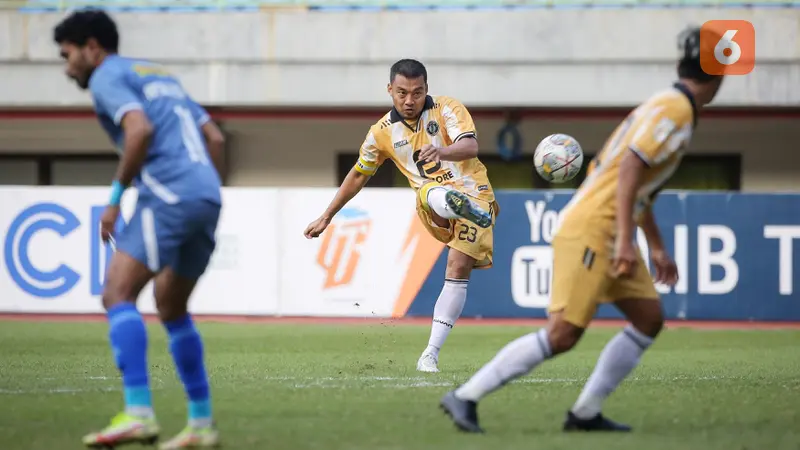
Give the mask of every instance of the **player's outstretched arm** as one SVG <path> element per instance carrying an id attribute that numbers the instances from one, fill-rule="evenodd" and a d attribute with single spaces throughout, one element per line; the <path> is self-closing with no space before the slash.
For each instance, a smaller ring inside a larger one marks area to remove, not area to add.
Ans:
<path id="1" fill-rule="evenodd" d="M 323 214 L 309 225 L 304 232 L 305 237 L 309 239 L 318 237 L 327 227 L 330 223 L 333 217 L 351 200 L 360 192 L 371 177 L 360 172 L 354 167 L 350 171 L 342 183 L 333 199 Z"/>
<path id="2" fill-rule="evenodd" d="M 129 186 L 134 178 L 140 171 L 146 157 L 153 133 L 153 127 L 143 111 L 137 109 L 126 112 L 121 121 L 121 125 L 124 131 L 124 149 L 116 174 L 115 180 L 119 181 L 124 186 Z"/>
<path id="3" fill-rule="evenodd" d="M 642 225 L 648 243 L 650 258 L 653 264 L 654 269 L 655 281 L 659 283 L 670 285 L 674 285 L 678 280 L 678 272 L 676 264 L 666 250 L 654 215 L 652 211 L 652 205 L 645 210 Z"/>
<path id="4" fill-rule="evenodd" d="M 656 252 L 664 252 L 665 248 L 663 242 L 660 231 L 652 211 L 652 206 L 650 206 L 645 210 L 643 218 L 642 227 L 646 237 L 648 246 L 651 253 Z"/>
<path id="5" fill-rule="evenodd" d="M 207 144 L 209 154 L 220 178 L 224 180 L 224 153 L 225 138 L 222 132 L 219 128 L 213 121 L 209 120 L 202 125 L 201 129 Z"/>
<path id="6" fill-rule="evenodd" d="M 645 162 L 632 151 L 627 151 L 622 158 L 620 165 L 616 197 L 617 208 L 616 215 L 617 231 L 614 264 L 614 269 L 618 275 L 623 276 L 631 275 L 637 259 L 633 244 L 633 234 L 636 228 L 633 218 L 633 210 L 636 194 L 640 186 L 645 166 Z"/>

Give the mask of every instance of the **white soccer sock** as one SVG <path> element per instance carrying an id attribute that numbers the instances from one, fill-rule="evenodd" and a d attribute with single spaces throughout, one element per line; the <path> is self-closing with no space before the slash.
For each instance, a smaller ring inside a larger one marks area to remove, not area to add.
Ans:
<path id="1" fill-rule="evenodd" d="M 441 186 L 437 186 L 430 189 L 427 194 L 427 201 L 429 206 L 436 215 L 445 219 L 457 219 L 461 217 L 452 210 L 448 205 L 446 201 L 446 194 L 448 190 L 447 188 Z"/>
<path id="2" fill-rule="evenodd" d="M 512 380 L 528 373 L 545 360 L 550 358 L 552 354 L 546 329 L 543 328 L 536 332 L 523 336 L 508 344 L 487 364 L 482 368 L 469 380 L 455 391 L 456 398 L 464 400 L 478 401 L 485 396 Z"/>
<path id="3" fill-rule="evenodd" d="M 653 339 L 636 330 L 633 326 L 627 326 L 606 345 L 599 358 L 596 366 L 574 406 L 571 411 L 579 418 L 590 419 L 601 412 L 603 402 L 632 371 L 638 364 L 643 353 L 652 344 Z"/>
<path id="4" fill-rule="evenodd" d="M 466 300 L 468 280 L 460 279 L 445 279 L 444 285 L 437 300 L 434 308 L 432 326 L 429 342 L 425 352 L 438 356 L 438 353 L 463 310 Z"/>

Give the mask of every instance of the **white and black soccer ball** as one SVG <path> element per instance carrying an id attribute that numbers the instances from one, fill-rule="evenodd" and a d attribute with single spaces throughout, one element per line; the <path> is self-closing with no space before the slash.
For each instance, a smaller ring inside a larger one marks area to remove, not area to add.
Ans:
<path id="1" fill-rule="evenodd" d="M 563 183 L 573 179 L 579 173 L 582 166 L 584 157 L 582 148 L 576 139 L 566 134 L 553 134 L 544 138 L 537 146 L 534 153 L 534 165 L 537 172 L 543 179 L 553 183 Z"/>

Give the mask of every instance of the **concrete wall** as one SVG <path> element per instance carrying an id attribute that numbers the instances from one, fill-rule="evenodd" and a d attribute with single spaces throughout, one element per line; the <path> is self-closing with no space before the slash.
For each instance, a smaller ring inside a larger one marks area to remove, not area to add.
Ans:
<path id="1" fill-rule="evenodd" d="M 169 65 L 201 103 L 215 105 L 240 105 L 375 106 L 384 104 L 389 64 L 402 57 L 419 58 L 429 66 L 431 90 L 454 96 L 472 106 L 590 106 L 633 105 L 674 78 L 676 34 L 689 23 L 700 24 L 709 19 L 747 19 L 754 24 L 757 34 L 757 69 L 748 76 L 730 77 L 717 102 L 723 105 L 797 105 L 800 101 L 800 10 L 796 9 L 678 9 L 544 10 L 391 12 L 351 12 L 266 11 L 250 13 L 120 13 L 116 14 L 123 36 L 121 52 L 132 56 L 150 58 Z M 89 98 L 64 78 L 51 30 L 62 14 L 27 15 L 13 12 L 0 13 L 0 106 L 35 105 L 89 105 Z"/>
<path id="2" fill-rule="evenodd" d="M 232 118 L 224 121 L 224 127 L 230 134 L 230 184 L 244 186 L 334 186 L 336 182 L 336 153 L 349 151 L 356 153 L 369 127 L 381 113 L 342 118 L 286 119 Z M 800 139 L 800 129 L 796 118 L 769 117 L 763 118 L 706 119 L 701 121 L 692 143 L 691 153 L 743 153 L 743 189 L 751 191 L 790 191 L 799 189 L 800 160 L 792 151 Z M 50 152 L 78 153 L 95 152 L 111 154 L 109 142 L 93 118 L 80 119 L 18 120 L 0 120 L 0 154 Z M 564 132 L 575 136 L 590 154 L 599 148 L 619 121 L 618 117 L 550 119 L 543 117 L 529 117 L 520 126 L 526 151 L 530 153 L 542 137 L 555 132 Z M 113 173 L 114 163 L 86 163 L 64 162 L 54 167 L 55 182 L 63 184 L 106 184 Z M 503 122 L 500 117 L 475 115 L 482 152 L 494 153 L 496 135 Z M 35 180 L 35 167 L 18 161 L 13 163 L 0 158 L 0 184 L 21 183 L 20 179 Z"/>

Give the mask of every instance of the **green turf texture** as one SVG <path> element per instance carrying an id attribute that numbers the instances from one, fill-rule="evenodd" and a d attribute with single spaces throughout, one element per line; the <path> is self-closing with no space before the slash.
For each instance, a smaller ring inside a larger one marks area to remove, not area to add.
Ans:
<path id="1" fill-rule="evenodd" d="M 665 331 L 633 374 L 605 404 L 608 416 L 636 427 L 630 435 L 566 434 L 559 431 L 565 412 L 575 400 L 602 347 L 617 329 L 591 329 L 575 350 L 544 365 L 485 399 L 478 409 L 487 435 L 465 435 L 457 432 L 438 409 L 438 399 L 455 384 L 463 381 L 513 338 L 532 330 L 519 327 L 456 327 L 442 353 L 439 374 L 416 373 L 415 361 L 427 342 L 428 326 L 358 325 L 236 324 L 205 323 L 198 325 L 205 338 L 215 414 L 226 448 L 244 449 L 405 450 L 510 449 L 675 450 L 758 450 L 800 449 L 800 331 L 699 331 L 684 329 Z M 106 324 L 0 322 L 0 447 L 5 450 L 79 450 L 81 435 L 106 423 L 121 407 L 120 382 L 106 343 Z M 164 330 L 156 325 L 150 325 L 150 359 L 155 408 L 166 439 L 185 425 L 185 398 L 167 350 Z"/>

